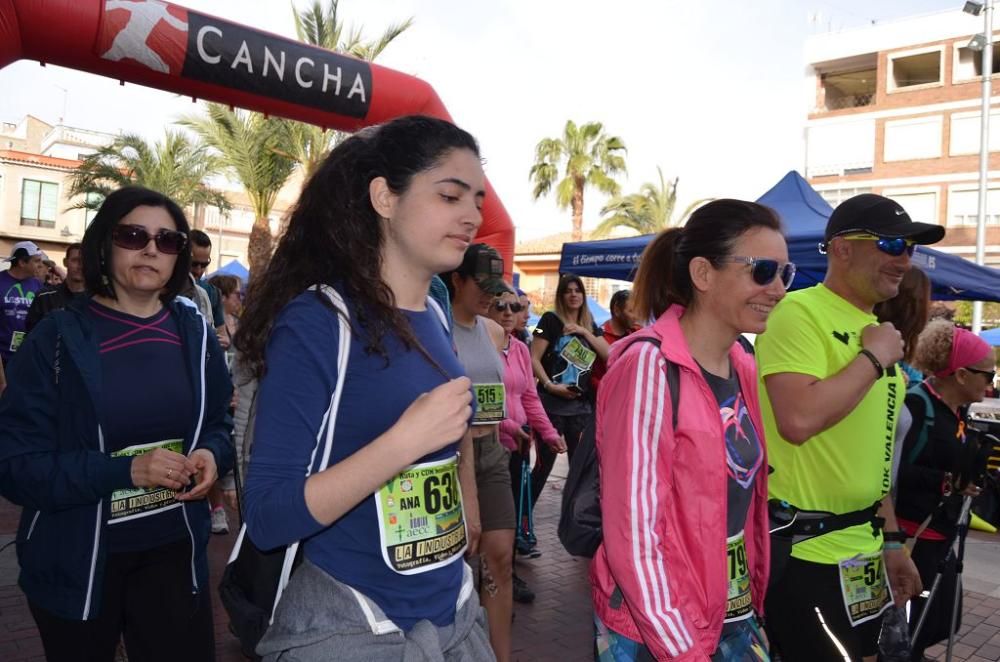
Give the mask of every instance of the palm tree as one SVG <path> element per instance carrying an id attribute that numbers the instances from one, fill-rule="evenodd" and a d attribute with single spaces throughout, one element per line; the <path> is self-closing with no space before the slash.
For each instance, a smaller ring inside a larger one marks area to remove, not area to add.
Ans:
<path id="1" fill-rule="evenodd" d="M 163 140 L 152 145 L 136 134 L 124 134 L 84 159 L 71 175 L 69 197 L 83 196 L 83 200 L 73 205 L 70 209 L 98 210 L 108 194 L 123 186 L 138 185 L 157 191 L 171 198 L 184 209 L 199 204 L 214 205 L 227 212 L 232 206 L 222 193 L 208 186 L 206 181 L 221 171 L 219 160 L 207 152 L 207 145 L 192 142 L 184 133 L 167 131 Z"/>
<path id="2" fill-rule="evenodd" d="M 369 61 L 373 61 L 401 34 L 413 25 L 412 18 L 389 25 L 379 38 L 369 42 L 364 39 L 362 26 L 347 28 L 345 23 L 338 15 L 339 0 L 331 0 L 324 9 L 322 0 L 314 0 L 309 6 L 301 10 L 292 5 L 292 9 L 297 36 L 300 41 Z M 297 162 L 303 169 L 304 181 L 308 179 L 332 148 L 338 144 L 346 134 L 314 125 L 297 122 L 289 122 L 286 154 Z"/>
<path id="3" fill-rule="evenodd" d="M 271 256 L 273 239 L 269 224 L 269 216 L 279 192 L 294 171 L 295 161 L 282 152 L 282 143 L 288 136 L 287 121 L 268 117 L 260 113 L 238 110 L 220 104 L 208 103 L 205 114 L 184 117 L 179 123 L 191 129 L 217 152 L 217 157 L 227 173 L 242 184 L 249 199 L 255 217 L 249 240 L 248 258 L 252 274 L 261 274 Z"/>
<path id="4" fill-rule="evenodd" d="M 667 185 L 661 169 L 657 167 L 659 183 L 647 182 L 640 187 L 639 192 L 623 196 L 619 195 L 612 198 L 601 210 L 603 219 L 591 235 L 596 238 L 606 236 L 615 228 L 624 227 L 632 229 L 640 235 L 653 234 L 667 228 L 682 225 L 695 209 L 714 198 L 704 198 L 691 203 L 678 218 L 674 218 L 679 176 Z"/>
<path id="5" fill-rule="evenodd" d="M 586 123 L 579 127 L 570 119 L 566 124 L 561 138 L 544 138 L 537 144 L 535 162 L 530 171 L 528 178 L 534 182 L 533 197 L 537 199 L 550 192 L 556 186 L 556 201 L 560 209 L 572 208 L 572 237 L 575 242 L 581 240 L 585 188 L 592 187 L 608 195 L 619 195 L 620 186 L 613 176 L 626 171 L 624 154 L 627 150 L 621 138 L 605 134 L 601 122 Z M 560 180 L 560 166 L 565 163 L 564 174 Z"/>

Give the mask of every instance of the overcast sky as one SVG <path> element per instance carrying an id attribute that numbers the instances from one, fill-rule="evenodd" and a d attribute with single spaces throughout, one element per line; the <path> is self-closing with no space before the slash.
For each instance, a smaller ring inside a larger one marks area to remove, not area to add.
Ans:
<path id="1" fill-rule="evenodd" d="M 390 23 L 412 16 L 416 23 L 381 56 L 379 63 L 425 79 L 436 89 L 455 121 L 479 138 L 488 174 L 524 239 L 570 229 L 569 211 L 559 211 L 551 197 L 533 201 L 528 176 L 538 139 L 559 135 L 567 119 L 602 122 L 608 132 L 621 137 L 627 144 L 629 173 L 622 181 L 626 193 L 655 178 L 658 164 L 668 177 L 680 176 L 680 207 L 702 196 L 756 198 L 790 169 L 802 169 L 805 112 L 803 41 L 810 34 L 936 11 L 959 11 L 962 1 L 924 0 L 718 0 L 714 1 L 586 0 L 340 0 L 340 12 L 349 24 L 363 24 L 373 37 Z M 189 99 L 60 68 L 23 61 L 0 70 L 0 120 L 16 121 L 28 113 L 54 124 L 62 115 L 67 125 L 110 132 L 135 131 L 155 140 L 179 114 L 195 110 Z M 176 4 L 288 36 L 295 34 L 287 0 L 179 0 Z M 585 200 L 585 228 L 596 225 L 603 199 L 589 191 Z M 982 26 L 970 16 L 970 34 Z"/>

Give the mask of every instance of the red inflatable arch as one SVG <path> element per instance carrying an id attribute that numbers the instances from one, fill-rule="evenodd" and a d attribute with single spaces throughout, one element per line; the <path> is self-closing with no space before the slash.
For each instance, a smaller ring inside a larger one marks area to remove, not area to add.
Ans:
<path id="1" fill-rule="evenodd" d="M 424 81 L 396 71 L 157 0 L 0 0 L 0 68 L 23 57 L 151 87 L 350 132 L 406 114 L 422 114 L 452 120 L 435 91 Z M 508 277 L 513 267 L 514 230 L 510 218 L 489 182 L 479 239 L 496 247 L 504 257 Z"/>

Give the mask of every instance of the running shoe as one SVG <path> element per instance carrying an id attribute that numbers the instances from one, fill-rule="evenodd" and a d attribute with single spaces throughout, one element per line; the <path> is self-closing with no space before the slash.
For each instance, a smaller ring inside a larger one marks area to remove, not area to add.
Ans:
<path id="1" fill-rule="evenodd" d="M 211 511 L 211 531 L 215 534 L 229 534 L 229 526 L 228 517 L 223 506 L 219 506 Z"/>
<path id="2" fill-rule="evenodd" d="M 520 577 L 515 573 L 512 578 L 513 600 L 519 603 L 526 604 L 532 603 L 535 599 L 536 595 Z"/>
<path id="3" fill-rule="evenodd" d="M 518 555 L 527 558 L 539 558 L 543 552 L 537 549 L 537 546 L 523 539 L 517 539 L 515 547 Z"/>

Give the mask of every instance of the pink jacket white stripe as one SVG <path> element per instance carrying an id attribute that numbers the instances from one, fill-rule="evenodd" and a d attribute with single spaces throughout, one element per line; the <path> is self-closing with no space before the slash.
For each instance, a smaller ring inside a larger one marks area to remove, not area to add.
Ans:
<path id="1" fill-rule="evenodd" d="M 672 306 L 651 326 L 612 346 L 608 370 L 599 389 L 596 425 L 604 537 L 591 565 L 592 595 L 596 614 L 611 630 L 646 644 L 657 660 L 708 660 L 717 646 L 724 619 L 727 597 L 726 517 L 727 507 L 727 468 L 722 426 L 717 402 L 687 346 L 678 322 L 684 307 Z M 762 614 L 769 566 L 766 459 L 757 475 L 745 529 L 753 605 Z M 763 440 L 755 361 L 736 343 L 729 353 L 754 425 Z M 679 415 L 675 434 L 665 358 L 679 366 Z M 643 336 L 660 339 L 661 346 L 637 340 Z"/>

